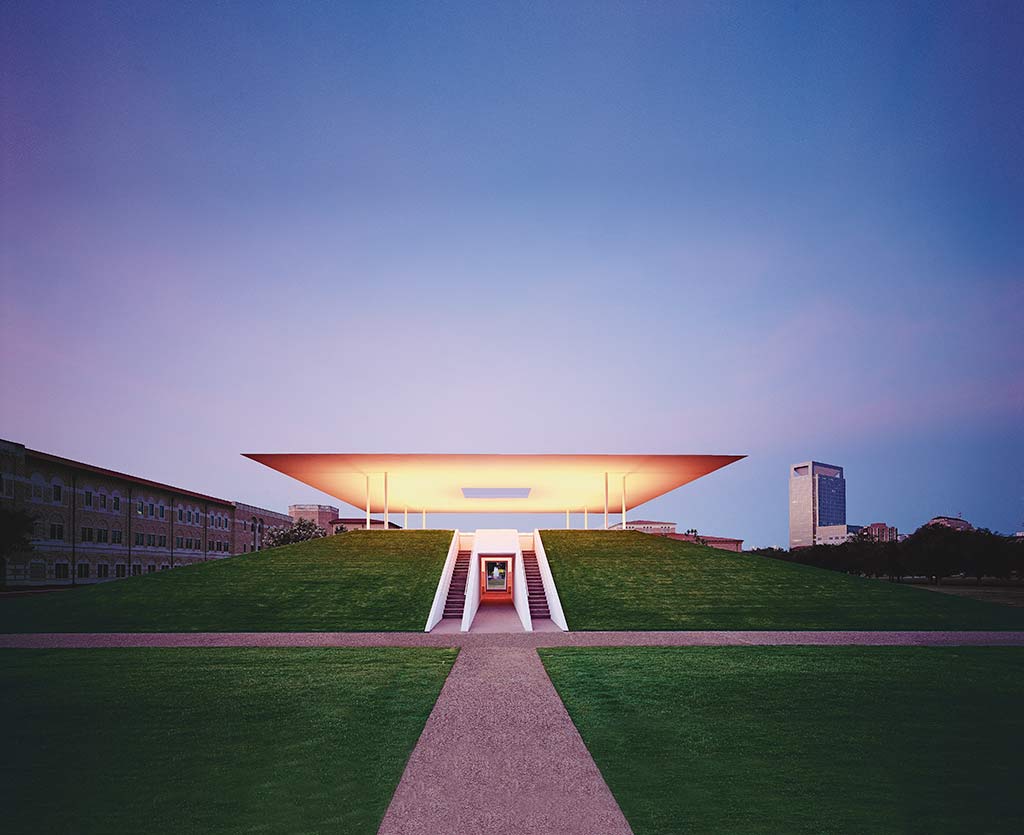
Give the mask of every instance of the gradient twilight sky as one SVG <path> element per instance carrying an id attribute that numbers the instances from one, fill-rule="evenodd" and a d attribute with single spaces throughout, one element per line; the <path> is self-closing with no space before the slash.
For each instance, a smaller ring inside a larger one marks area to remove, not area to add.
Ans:
<path id="1" fill-rule="evenodd" d="M 1005 533 L 1024 526 L 1024 3 L 1001 3 L 109 3 L 32 1 L 0 10 L 0 385 L 4 394 L 0 438 L 182 486 L 274 508 L 327 497 L 239 456 L 244 451 L 748 453 L 749 458 L 639 509 L 637 515 L 746 539 L 748 546 L 786 544 L 788 464 L 812 458 L 846 467 L 849 522 L 887 521 L 909 532 L 935 514 L 956 514 Z M 560 519 L 435 518 L 448 525 L 561 525 Z"/>

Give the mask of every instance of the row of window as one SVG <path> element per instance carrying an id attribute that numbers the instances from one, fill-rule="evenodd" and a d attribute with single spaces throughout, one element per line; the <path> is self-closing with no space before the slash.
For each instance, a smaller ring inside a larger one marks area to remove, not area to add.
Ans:
<path id="1" fill-rule="evenodd" d="M 31 488 L 32 498 L 59 503 L 63 502 L 63 485 L 48 487 L 34 483 Z M 166 506 L 141 500 L 136 503 L 137 515 L 162 519 L 166 519 Z M 90 490 L 83 490 L 83 507 L 106 510 L 108 506 L 108 496 L 104 493 L 95 493 Z M 178 507 L 177 512 L 178 522 L 201 524 L 203 514 L 198 510 L 188 510 Z M 210 513 L 209 518 L 210 525 L 224 529 L 230 527 L 230 519 L 225 516 Z M 14 496 L 14 480 L 6 477 L 3 482 L 3 493 L 10 497 Z M 117 495 L 109 497 L 111 508 L 115 512 L 120 510 L 121 498 Z"/>
<path id="2" fill-rule="evenodd" d="M 54 568 L 54 579 L 70 579 L 70 565 L 66 563 L 55 563 Z M 78 563 L 76 567 L 76 576 L 80 579 L 87 579 L 91 578 L 92 565 L 88 563 Z M 110 565 L 105 563 L 95 565 L 97 579 L 106 579 L 110 577 Z M 115 578 L 123 578 L 127 576 L 127 565 L 118 563 L 115 567 Z M 137 576 L 143 573 L 143 566 L 135 562 L 131 567 L 131 576 Z M 155 565 L 151 564 L 146 567 L 146 573 L 153 573 L 157 570 Z M 162 564 L 159 570 L 167 570 L 171 567 L 167 564 Z M 34 577 L 34 579 L 44 579 L 41 577 Z M 33 575 L 38 573 L 33 569 Z"/>

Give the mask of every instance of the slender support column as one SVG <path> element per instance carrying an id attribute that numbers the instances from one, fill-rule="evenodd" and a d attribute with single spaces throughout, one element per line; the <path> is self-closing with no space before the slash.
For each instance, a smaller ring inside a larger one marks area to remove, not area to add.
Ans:
<path id="1" fill-rule="evenodd" d="M 370 494 L 370 477 L 368 473 L 366 476 L 366 510 L 365 529 L 369 530 L 371 526 Z"/>
<path id="2" fill-rule="evenodd" d="M 383 526 L 385 530 L 389 530 L 389 515 L 388 492 L 388 473 L 384 471 L 384 524 Z"/>
<path id="3" fill-rule="evenodd" d="M 607 530 L 609 526 L 609 481 L 608 474 L 606 471 L 604 474 L 604 529 Z"/>
<path id="4" fill-rule="evenodd" d="M 421 525 L 422 529 L 426 529 L 426 511 L 424 508 L 422 511 L 422 518 Z"/>
<path id="5" fill-rule="evenodd" d="M 405 507 L 404 512 L 404 516 L 403 529 L 408 530 L 408 509 L 409 508 Z"/>
<path id="6" fill-rule="evenodd" d="M 570 529 L 570 512 L 567 508 L 566 513 L 566 529 Z"/>
<path id="7" fill-rule="evenodd" d="M 622 526 L 624 532 L 626 529 L 626 522 L 627 518 L 626 515 L 627 511 L 626 492 L 626 474 L 622 474 L 622 479 L 621 504 Z"/>
<path id="8" fill-rule="evenodd" d="M 584 510 L 584 530 L 587 530 L 589 528 L 588 519 L 588 509 L 585 505 Z"/>

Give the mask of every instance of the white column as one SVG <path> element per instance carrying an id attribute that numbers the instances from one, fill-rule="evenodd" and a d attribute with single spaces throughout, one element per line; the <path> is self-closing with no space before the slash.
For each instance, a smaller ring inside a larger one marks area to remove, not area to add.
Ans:
<path id="1" fill-rule="evenodd" d="M 409 508 L 405 507 L 404 512 L 404 519 L 403 528 L 408 531 L 408 509 Z"/>
<path id="2" fill-rule="evenodd" d="M 370 477 L 368 473 L 366 476 L 366 515 L 365 526 L 366 530 L 369 530 L 371 526 L 370 494 Z"/>
<path id="3" fill-rule="evenodd" d="M 422 529 L 426 529 L 426 511 L 424 508 L 422 511 L 422 521 L 421 525 Z"/>
<path id="4" fill-rule="evenodd" d="M 566 529 L 570 529 L 570 512 L 567 508 L 566 513 Z"/>
<path id="5" fill-rule="evenodd" d="M 622 529 L 626 531 L 626 515 L 627 511 L 626 506 L 626 476 L 625 472 L 622 476 L 621 510 L 622 518 Z"/>
<path id="6" fill-rule="evenodd" d="M 604 474 L 604 529 L 607 530 L 609 526 L 609 480 L 607 471 Z"/>
<path id="7" fill-rule="evenodd" d="M 584 530 L 587 530 L 589 526 L 588 523 L 588 509 L 585 505 L 584 510 Z"/>
<path id="8" fill-rule="evenodd" d="M 389 515 L 388 492 L 388 473 L 384 471 L 384 522 L 383 527 L 385 530 L 389 530 Z"/>

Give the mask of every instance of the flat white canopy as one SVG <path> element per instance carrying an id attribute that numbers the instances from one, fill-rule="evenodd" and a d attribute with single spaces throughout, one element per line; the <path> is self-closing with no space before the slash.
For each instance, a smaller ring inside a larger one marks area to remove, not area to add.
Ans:
<path id="1" fill-rule="evenodd" d="M 744 457 L 740 455 L 440 454 L 302 454 L 251 454 L 245 456 L 279 471 L 358 508 L 377 513 L 385 511 L 472 513 L 604 512 L 607 491 L 608 510 L 616 511 L 623 506 L 623 484 L 625 491 L 625 508 L 631 509 Z"/>

